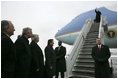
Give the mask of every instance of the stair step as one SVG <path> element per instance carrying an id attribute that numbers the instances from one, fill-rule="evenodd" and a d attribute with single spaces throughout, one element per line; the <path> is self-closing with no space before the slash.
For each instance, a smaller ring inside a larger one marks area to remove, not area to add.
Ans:
<path id="1" fill-rule="evenodd" d="M 80 75 L 76 74 L 78 75 L 73 75 L 68 78 L 94 78 L 94 76 L 92 76 Z"/>
<path id="2" fill-rule="evenodd" d="M 97 43 L 96 42 L 95 40 L 85 40 L 83 45 L 88 44 L 92 45 Z"/>
<path id="3" fill-rule="evenodd" d="M 79 56 L 80 55 L 91 55 L 91 52 L 80 52 Z"/>
<path id="4" fill-rule="evenodd" d="M 94 75 L 94 70 L 86 70 L 88 69 L 84 70 L 81 69 L 77 70 L 78 69 L 74 70 L 73 68 L 72 72 L 73 74 L 77 73 L 75 74 L 83 74 Z"/>
<path id="5" fill-rule="evenodd" d="M 72 72 L 81 72 L 86 73 L 86 72 L 94 74 L 94 70 L 90 70 L 86 69 L 87 70 L 81 69 L 75 69 L 77 70 L 73 69 Z"/>
<path id="6" fill-rule="evenodd" d="M 99 26 L 98 24 L 94 24 L 96 25 L 92 25 L 91 29 L 95 29 L 96 31 L 96 27 L 98 30 Z"/>
<path id="7" fill-rule="evenodd" d="M 86 38 L 85 41 L 96 41 L 96 38 Z"/>
<path id="8" fill-rule="evenodd" d="M 88 41 L 83 43 L 85 44 L 83 45 L 88 44 L 92 44 L 92 45 L 97 43 L 95 42 L 94 42 L 90 41 L 92 42 Z"/>
<path id="9" fill-rule="evenodd" d="M 78 58 L 85 59 L 91 59 L 92 58 L 91 54 L 80 54 L 79 53 Z"/>
<path id="10" fill-rule="evenodd" d="M 90 56 L 91 54 L 91 52 L 83 52 L 85 53 L 81 53 L 77 56 L 87 56 L 85 55 Z"/>
<path id="11" fill-rule="evenodd" d="M 85 70 L 94 71 L 94 67 L 90 67 L 78 66 L 74 66 L 73 70 L 74 69 L 76 71 Z"/>
<path id="12" fill-rule="evenodd" d="M 91 43 L 96 43 L 96 40 L 85 40 L 84 43 L 90 42 Z"/>
<path id="13" fill-rule="evenodd" d="M 96 39 L 90 40 L 92 39 L 87 39 L 83 41 L 88 42 L 95 42 L 96 44 Z"/>
<path id="14" fill-rule="evenodd" d="M 84 46 L 81 48 L 92 48 L 94 46 Z"/>
<path id="15" fill-rule="evenodd" d="M 90 42 L 88 41 L 83 44 L 96 44 L 96 42 Z"/>
<path id="16" fill-rule="evenodd" d="M 96 45 L 92 44 L 94 45 L 86 44 L 88 45 L 84 44 L 83 46 L 87 46 L 94 47 Z"/>
<path id="17" fill-rule="evenodd" d="M 94 65 L 84 65 L 78 64 L 80 65 L 75 64 L 74 67 L 89 67 L 94 68 Z"/>
<path id="18" fill-rule="evenodd" d="M 88 61 L 90 60 L 76 60 L 77 63 L 94 63 L 94 60 Z"/>
<path id="19" fill-rule="evenodd" d="M 96 43 L 96 42 L 95 38 L 94 40 L 88 39 L 84 41 L 84 43 L 89 42 L 93 43 L 91 42 L 95 43 Z"/>
<path id="20" fill-rule="evenodd" d="M 85 39 L 91 41 L 89 40 L 93 41 L 96 40 L 97 37 L 85 37 L 87 38 Z"/>
<path id="21" fill-rule="evenodd" d="M 98 32 L 94 32 L 92 33 L 88 33 L 87 36 L 89 36 L 94 35 L 92 36 L 96 35 L 95 36 L 99 34 Z"/>
<path id="22" fill-rule="evenodd" d="M 98 34 L 100 32 L 98 31 L 93 32 L 93 33 L 89 31 L 87 35 L 90 34 Z"/>
<path id="23" fill-rule="evenodd" d="M 90 33 L 88 32 L 87 36 L 90 35 L 98 35 L 99 33 L 100 32 L 95 32 L 91 33 L 90 31 Z"/>
<path id="24" fill-rule="evenodd" d="M 86 38 L 97 38 L 99 36 L 97 35 L 90 35 L 88 36 L 87 34 Z"/>
<path id="25" fill-rule="evenodd" d="M 92 51 L 92 48 L 90 48 L 82 49 L 84 48 L 80 49 L 82 51 L 83 50 Z"/>
<path id="26" fill-rule="evenodd" d="M 86 57 L 88 56 L 81 56 L 77 58 L 82 60 L 83 58 L 83 60 L 92 59 L 92 56 L 88 57 L 90 56 Z"/>
<path id="27" fill-rule="evenodd" d="M 92 52 L 93 51 L 80 51 L 84 53 L 83 54 L 89 53 L 88 54 Z"/>
<path id="28" fill-rule="evenodd" d="M 74 65 L 74 69 L 76 70 L 79 69 L 90 70 L 94 70 L 94 65 Z"/>
<path id="29" fill-rule="evenodd" d="M 92 58 L 91 54 L 79 54 L 78 57 L 83 58 Z"/>
<path id="30" fill-rule="evenodd" d="M 96 28 L 99 29 L 99 25 L 95 25 L 97 24 L 93 25 L 92 25 L 91 29 L 95 29 L 96 31 Z"/>
<path id="31" fill-rule="evenodd" d="M 90 29 L 89 33 L 94 32 L 99 32 L 99 30 L 91 29 Z"/>
<path id="32" fill-rule="evenodd" d="M 86 45 L 96 45 L 96 43 L 84 43 L 84 47 Z"/>
<path id="33" fill-rule="evenodd" d="M 87 60 L 85 61 L 89 60 L 93 60 L 93 58 L 91 57 L 86 57 L 82 56 L 84 57 L 78 57 L 77 61 L 78 60 L 82 60 L 81 61 Z"/>
<path id="34" fill-rule="evenodd" d="M 82 56 L 86 56 L 84 55 L 90 56 L 91 54 L 91 52 L 86 52 L 88 53 L 81 53 L 78 55 Z"/>
<path id="35" fill-rule="evenodd" d="M 92 49 L 86 50 L 88 49 L 83 49 L 79 51 L 84 52 L 92 52 Z"/>
<path id="36" fill-rule="evenodd" d="M 88 33 L 100 32 L 98 30 L 90 30 Z"/>
<path id="37" fill-rule="evenodd" d="M 87 36 L 98 36 L 98 33 L 89 33 L 91 34 L 87 34 Z"/>
<path id="38" fill-rule="evenodd" d="M 87 35 L 95 35 L 99 34 L 99 30 L 98 32 L 95 32 L 91 33 L 93 32 L 88 32 Z"/>
<path id="39" fill-rule="evenodd" d="M 94 65 L 93 61 L 92 63 L 90 62 L 89 62 L 76 62 L 77 65 Z"/>
<path id="40" fill-rule="evenodd" d="M 96 40 L 96 38 L 87 38 L 84 40 L 92 40 L 90 41 L 95 40 Z"/>

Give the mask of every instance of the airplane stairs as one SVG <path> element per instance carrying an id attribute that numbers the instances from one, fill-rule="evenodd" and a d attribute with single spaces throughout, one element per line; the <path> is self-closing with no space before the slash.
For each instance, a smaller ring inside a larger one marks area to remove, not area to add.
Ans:
<path id="1" fill-rule="evenodd" d="M 92 59 L 91 52 L 93 46 L 95 46 L 96 42 L 96 38 L 98 37 L 99 31 L 99 23 L 93 23 L 90 29 L 90 30 L 87 35 L 84 41 L 83 47 L 82 47 L 80 52 L 77 58 L 76 59 L 75 63 L 73 67 L 70 75 L 69 78 L 92 78 L 93 77 L 94 79 L 94 60 Z"/>

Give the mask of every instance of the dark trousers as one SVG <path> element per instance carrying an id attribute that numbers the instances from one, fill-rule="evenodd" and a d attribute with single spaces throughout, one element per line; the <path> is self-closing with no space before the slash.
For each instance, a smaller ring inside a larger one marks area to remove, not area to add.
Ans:
<path id="1" fill-rule="evenodd" d="M 61 74 L 61 78 L 64 78 L 64 72 L 60 72 Z M 59 74 L 59 72 L 56 72 L 56 74 L 55 78 L 58 78 Z"/>

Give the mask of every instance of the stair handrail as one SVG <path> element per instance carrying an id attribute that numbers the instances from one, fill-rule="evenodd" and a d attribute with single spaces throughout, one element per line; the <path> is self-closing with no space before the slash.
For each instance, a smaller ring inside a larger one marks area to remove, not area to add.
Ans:
<path id="1" fill-rule="evenodd" d="M 104 39 L 103 41 L 104 34 L 104 30 L 103 26 L 106 21 L 106 17 L 105 16 L 101 16 L 101 18 L 99 28 L 99 32 L 98 37 L 102 39 L 101 40 L 102 44 L 104 44 Z"/>
<path id="2" fill-rule="evenodd" d="M 66 74 L 68 78 L 70 74 L 76 59 L 78 55 L 81 48 L 82 48 L 82 43 L 83 45 L 84 40 L 86 37 L 86 36 L 90 29 L 93 22 L 93 20 L 91 18 L 86 20 L 84 25 L 80 34 L 78 34 L 78 37 L 76 39 L 74 43 L 74 47 L 73 48 L 70 52 L 71 52 L 68 58 L 67 59 L 67 73 Z"/>

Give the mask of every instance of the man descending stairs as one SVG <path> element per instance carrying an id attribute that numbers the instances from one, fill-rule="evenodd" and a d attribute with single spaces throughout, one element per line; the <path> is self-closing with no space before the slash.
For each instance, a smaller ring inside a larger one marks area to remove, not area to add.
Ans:
<path id="1" fill-rule="evenodd" d="M 92 59 L 91 52 L 93 46 L 95 46 L 96 42 L 97 41 L 95 41 L 98 36 L 99 32 L 99 23 L 93 23 L 90 30 L 87 35 L 85 39 L 84 38 L 84 43 L 82 48 L 77 58 L 73 68 L 72 71 L 71 75 L 70 73 L 70 78 L 90 78 L 94 77 L 94 60 Z"/>

